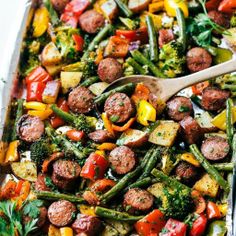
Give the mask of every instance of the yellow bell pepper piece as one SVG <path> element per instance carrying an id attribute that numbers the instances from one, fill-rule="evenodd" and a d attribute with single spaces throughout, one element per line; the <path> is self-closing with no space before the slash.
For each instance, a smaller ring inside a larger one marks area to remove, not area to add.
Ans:
<path id="1" fill-rule="evenodd" d="M 106 156 L 105 151 L 103 150 L 96 150 L 95 153 L 104 157 Z"/>
<path id="2" fill-rule="evenodd" d="M 46 110 L 47 106 L 46 104 L 40 102 L 32 101 L 33 102 L 28 102 L 24 103 L 24 107 L 29 110 L 29 109 L 42 111 Z"/>
<path id="3" fill-rule="evenodd" d="M 29 109 L 28 114 L 33 116 L 37 116 L 42 120 L 44 120 L 48 118 L 53 112 L 51 109 L 47 109 L 43 111 L 37 110 L 30 110 Z"/>
<path id="4" fill-rule="evenodd" d="M 0 164 L 3 164 L 5 160 L 6 153 L 8 148 L 8 143 L 6 142 L 0 141 Z"/>
<path id="5" fill-rule="evenodd" d="M 48 27 L 49 19 L 49 14 L 48 10 L 44 7 L 41 7 L 37 9 L 34 16 L 33 25 L 33 30 L 34 28 L 33 35 L 35 37 L 39 37 L 44 34 Z"/>
<path id="6" fill-rule="evenodd" d="M 96 148 L 99 150 L 113 150 L 116 146 L 116 144 L 112 143 L 103 143 Z"/>
<path id="7" fill-rule="evenodd" d="M 226 130 L 226 110 L 223 110 L 223 111 L 212 119 L 211 123 L 218 128 L 222 130 Z M 236 121 L 236 107 L 233 107 L 232 109 L 233 119 L 233 123 L 235 123 Z"/>
<path id="8" fill-rule="evenodd" d="M 73 232 L 72 228 L 68 227 L 62 227 L 61 229 L 60 227 L 60 232 L 61 236 L 73 236 Z"/>
<path id="9" fill-rule="evenodd" d="M 17 149 L 20 143 L 19 140 L 17 140 L 10 142 L 10 143 L 8 147 L 8 149 L 6 153 L 5 160 L 4 162 L 7 163 L 15 161 L 18 161 L 19 157 L 19 154 Z"/>
<path id="10" fill-rule="evenodd" d="M 192 153 L 183 153 L 182 155 L 181 153 L 180 159 L 189 163 L 195 166 L 196 167 L 200 167 L 200 163 L 198 161 Z"/>
<path id="11" fill-rule="evenodd" d="M 138 105 L 137 108 L 137 122 L 145 126 L 149 126 L 148 121 L 150 121 L 154 122 L 156 119 L 156 110 L 150 103 L 145 100 L 141 100 Z"/>
<path id="12" fill-rule="evenodd" d="M 95 208 L 92 206 L 84 205 L 80 205 L 80 208 L 79 209 L 81 214 L 83 214 L 92 216 L 96 216 L 95 212 Z"/>
<path id="13" fill-rule="evenodd" d="M 149 12 L 152 13 L 157 12 L 163 10 L 164 4 L 164 2 L 162 1 L 158 2 L 157 2 L 149 4 Z"/>
<path id="14" fill-rule="evenodd" d="M 60 230 L 56 227 L 50 224 L 48 231 L 48 236 L 61 236 Z"/>
<path id="15" fill-rule="evenodd" d="M 153 21 L 155 29 L 158 30 L 162 28 L 162 16 L 160 15 L 156 15 L 146 11 L 140 16 L 140 27 L 146 27 L 146 16 L 149 15 L 150 15 Z"/>
<path id="16" fill-rule="evenodd" d="M 221 213 L 222 217 L 226 216 L 228 209 L 228 204 L 226 203 L 222 203 L 224 204 L 217 204 L 217 206 Z"/>
<path id="17" fill-rule="evenodd" d="M 188 8 L 188 4 L 186 0 L 164 0 L 164 6 L 166 13 L 170 16 L 174 16 L 172 17 L 176 16 L 176 8 L 180 8 L 183 12 L 185 17 L 188 17 L 189 13 Z"/>

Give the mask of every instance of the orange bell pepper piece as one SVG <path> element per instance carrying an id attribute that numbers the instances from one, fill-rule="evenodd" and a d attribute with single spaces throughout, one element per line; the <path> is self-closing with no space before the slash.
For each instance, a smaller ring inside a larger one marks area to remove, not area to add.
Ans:
<path id="1" fill-rule="evenodd" d="M 99 150 L 113 150 L 117 145 L 113 143 L 103 143 L 96 148 Z"/>
<path id="2" fill-rule="evenodd" d="M 221 218 L 221 214 L 219 209 L 217 205 L 213 202 L 209 201 L 207 204 L 207 218 L 210 219 L 216 219 Z"/>
<path id="3" fill-rule="evenodd" d="M 136 119 L 135 117 L 131 118 L 130 118 L 128 122 L 122 126 L 119 126 L 112 124 L 112 129 L 115 131 L 123 132 L 124 131 L 128 129 L 129 129 Z"/>
<path id="4" fill-rule="evenodd" d="M 15 181 L 11 180 L 9 180 L 1 190 L 1 199 L 10 199 L 15 196 L 15 191 L 17 184 Z"/>
<path id="5" fill-rule="evenodd" d="M 55 152 L 57 153 L 53 153 L 48 159 L 45 159 L 42 165 L 42 173 L 46 173 L 48 170 L 49 165 L 54 161 L 58 160 L 58 159 L 63 157 L 64 155 L 64 154 L 60 152 Z"/>
<path id="6" fill-rule="evenodd" d="M 210 85 L 209 81 L 203 81 L 205 82 L 201 82 L 196 84 L 192 86 L 192 92 L 196 95 L 201 95 L 204 88 L 208 87 Z"/>
<path id="7" fill-rule="evenodd" d="M 195 206 L 195 213 L 200 214 L 204 212 L 206 208 L 206 202 L 204 198 L 202 196 L 197 190 L 193 190 L 191 193 L 191 196 L 193 200 L 193 202 Z"/>
<path id="8" fill-rule="evenodd" d="M 150 91 L 148 87 L 141 83 L 140 83 L 136 85 L 135 90 L 132 96 L 131 95 L 131 99 L 135 102 L 134 103 L 137 105 L 140 100 L 148 100 L 150 93 Z"/>
<path id="9" fill-rule="evenodd" d="M 102 113 L 102 115 L 101 115 L 104 125 L 104 126 L 109 133 L 113 136 L 115 136 L 112 126 L 112 123 L 109 119 L 106 113 Z"/>

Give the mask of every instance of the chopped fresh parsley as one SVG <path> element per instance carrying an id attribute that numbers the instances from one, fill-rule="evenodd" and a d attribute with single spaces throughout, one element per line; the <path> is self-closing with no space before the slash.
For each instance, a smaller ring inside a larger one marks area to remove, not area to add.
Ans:
<path id="1" fill-rule="evenodd" d="M 180 106 L 178 109 L 179 112 L 186 112 L 190 111 L 189 107 L 187 106 Z"/>
<path id="2" fill-rule="evenodd" d="M 40 212 L 39 207 L 41 207 L 43 204 L 44 203 L 40 200 L 35 200 L 27 202 L 23 209 L 23 213 L 26 215 L 27 215 L 32 218 L 37 218 L 39 216 Z"/>

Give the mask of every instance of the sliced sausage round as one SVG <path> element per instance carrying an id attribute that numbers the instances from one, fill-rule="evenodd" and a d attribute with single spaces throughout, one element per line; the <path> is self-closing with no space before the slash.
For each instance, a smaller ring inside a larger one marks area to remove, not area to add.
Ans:
<path id="1" fill-rule="evenodd" d="M 185 183 L 189 183 L 195 180 L 197 176 L 197 168 L 190 164 L 186 162 L 182 162 L 178 164 L 175 170 L 175 173 L 181 181 Z"/>
<path id="2" fill-rule="evenodd" d="M 103 224 L 102 223 L 97 217 L 93 216 L 86 215 L 82 214 L 79 214 L 76 219 L 72 225 L 73 230 L 75 231 L 77 235 L 95 236 L 98 235 L 98 232 L 101 232 L 103 228 Z"/>
<path id="3" fill-rule="evenodd" d="M 216 137 L 211 137 L 204 140 L 201 146 L 201 151 L 204 156 L 209 160 L 219 160 L 223 159 L 228 155 L 230 148 L 230 147 L 226 139 L 223 139 L 225 138 L 214 136 Z"/>
<path id="4" fill-rule="evenodd" d="M 88 137 L 96 143 L 102 143 L 110 141 L 112 139 L 113 139 L 112 135 L 106 130 L 97 130 L 88 134 Z"/>
<path id="5" fill-rule="evenodd" d="M 124 196 L 123 206 L 129 213 L 133 213 L 136 211 L 145 211 L 143 212 L 150 210 L 151 206 L 152 207 L 154 199 L 152 195 L 147 191 L 139 188 L 133 188 L 129 190 L 128 190 Z"/>
<path id="6" fill-rule="evenodd" d="M 54 185 L 58 187 L 58 188 L 62 190 L 69 191 L 73 189 L 75 184 L 75 180 L 68 180 L 60 178 L 54 173 L 56 172 L 53 172 L 51 178 L 52 181 Z"/>
<path id="7" fill-rule="evenodd" d="M 158 39 L 159 47 L 162 48 L 163 46 L 164 45 L 172 41 L 173 39 L 174 41 L 174 35 L 172 30 L 170 29 L 161 29 L 157 32 L 159 33 Z"/>
<path id="8" fill-rule="evenodd" d="M 104 108 L 104 110 L 107 114 L 110 120 L 115 123 L 124 122 L 129 119 L 134 112 L 134 106 L 131 100 L 125 93 L 121 93 L 117 92 L 109 96 L 105 103 Z"/>
<path id="9" fill-rule="evenodd" d="M 53 7 L 57 12 L 62 13 L 64 10 L 68 2 L 69 4 L 70 0 L 51 0 L 51 3 Z"/>
<path id="10" fill-rule="evenodd" d="M 200 47 L 196 47 L 191 49 L 187 52 L 187 66 L 188 68 L 192 73 L 200 71 L 210 67 L 212 63 L 212 58 L 211 56 L 206 49 Z"/>
<path id="11" fill-rule="evenodd" d="M 36 217 L 38 218 L 37 223 L 36 222 L 38 228 L 41 228 L 45 223 L 47 219 L 47 208 L 43 206 L 38 208 L 39 210 L 39 215 Z M 29 215 L 24 215 L 23 213 L 23 223 L 26 224 L 33 220 Z"/>
<path id="12" fill-rule="evenodd" d="M 59 178 L 67 180 L 73 180 L 79 177 L 79 176 L 81 169 L 81 168 L 77 162 L 69 160 L 65 160 L 61 159 L 54 162 L 53 167 L 53 171 L 58 177 Z"/>
<path id="13" fill-rule="evenodd" d="M 181 96 L 177 96 L 171 99 L 171 100 L 167 102 L 167 110 L 168 116 L 172 119 L 176 121 L 180 121 L 181 120 L 186 116 L 187 116 L 191 115 L 193 111 L 193 107 L 190 99 L 186 97 Z"/>
<path id="14" fill-rule="evenodd" d="M 69 107 L 73 112 L 78 113 L 87 113 L 92 110 L 92 109 L 94 106 L 94 102 L 93 100 L 94 96 L 90 90 L 85 87 L 75 87 L 69 94 L 68 99 L 68 103 Z"/>
<path id="15" fill-rule="evenodd" d="M 131 171 L 134 167 L 136 162 L 135 157 L 135 153 L 129 148 L 125 146 L 120 146 L 118 147 L 117 147 L 110 152 L 109 158 L 108 158 L 112 168 L 117 174 L 125 174 Z"/>
<path id="16" fill-rule="evenodd" d="M 202 98 L 201 105 L 203 108 L 204 109 L 210 111 L 217 111 L 224 108 L 226 105 L 226 101 L 229 97 L 230 96 L 230 92 L 216 87 L 208 87 L 204 89 L 202 93 Z"/>
<path id="17" fill-rule="evenodd" d="M 40 119 L 40 118 L 36 116 L 31 116 L 26 114 L 22 116 L 21 117 L 17 124 L 17 133 L 21 140 L 28 142 L 33 142 L 39 140 L 44 133 L 44 124 Z"/>
<path id="18" fill-rule="evenodd" d="M 191 144 L 198 143 L 202 136 L 203 135 L 202 130 L 200 126 L 197 121 L 190 116 L 185 116 L 180 122 L 181 129 L 184 136 L 185 141 L 189 144 Z"/>
<path id="19" fill-rule="evenodd" d="M 208 12 L 208 16 L 212 21 L 221 26 L 225 28 L 229 28 L 230 26 L 230 21 L 228 16 L 223 13 L 220 12 L 216 10 L 212 10 Z"/>
<path id="20" fill-rule="evenodd" d="M 66 200 L 61 200 L 54 202 L 49 206 L 48 211 L 48 218 L 51 223 L 56 226 L 61 227 L 65 226 L 69 224 L 73 221 L 74 216 L 76 212 L 76 208 L 74 204 Z"/>
<path id="21" fill-rule="evenodd" d="M 37 179 L 35 183 L 35 190 L 40 191 L 50 191 L 51 189 L 46 185 L 45 180 L 46 176 L 45 175 L 40 173 L 37 177 Z"/>
<path id="22" fill-rule="evenodd" d="M 105 19 L 102 14 L 101 14 L 94 10 L 86 10 L 79 18 L 79 22 L 78 22 L 83 31 L 87 32 L 88 33 L 93 34 L 97 32 L 103 26 L 105 22 Z"/>
<path id="23" fill-rule="evenodd" d="M 112 58 L 106 58 L 102 60 L 101 60 L 98 66 L 98 70 L 97 72 L 100 79 L 105 82 L 110 83 L 111 83 L 116 80 L 123 76 L 123 71 L 122 66 L 116 59 Z"/>

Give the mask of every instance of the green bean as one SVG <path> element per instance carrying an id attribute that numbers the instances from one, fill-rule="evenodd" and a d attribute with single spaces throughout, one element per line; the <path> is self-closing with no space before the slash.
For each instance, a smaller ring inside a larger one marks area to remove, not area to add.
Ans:
<path id="1" fill-rule="evenodd" d="M 154 64 L 143 55 L 140 51 L 136 50 L 132 51 L 131 50 L 131 54 L 132 56 L 135 60 L 143 65 L 147 65 L 151 72 L 157 77 L 165 77 Z"/>
<path id="2" fill-rule="evenodd" d="M 223 178 L 220 174 L 205 158 L 201 153 L 198 148 L 196 144 L 192 144 L 191 146 L 190 144 L 190 150 L 197 160 L 198 160 L 209 175 L 216 180 L 219 185 L 227 192 L 230 190 L 228 182 Z"/>
<path id="3" fill-rule="evenodd" d="M 74 195 L 65 194 L 59 193 L 48 191 L 35 191 L 34 193 L 36 194 L 37 198 L 41 199 L 50 200 L 61 200 L 59 199 L 67 200 L 71 202 L 78 203 L 83 203 L 85 202 L 83 198 L 77 197 Z"/>
<path id="4" fill-rule="evenodd" d="M 187 40 L 186 36 L 187 38 L 186 29 L 186 24 L 184 15 L 182 9 L 177 7 L 176 10 L 176 16 L 179 28 L 179 37 L 178 41 L 183 45 L 183 49 L 185 52 L 186 48 Z"/>
<path id="5" fill-rule="evenodd" d="M 134 178 L 142 171 L 142 167 L 140 166 L 138 166 L 134 171 L 130 172 L 122 177 L 116 185 L 114 186 L 108 191 L 100 197 L 101 202 L 105 204 L 106 203 L 119 193 L 133 181 Z"/>
<path id="6" fill-rule="evenodd" d="M 129 189 L 134 188 L 143 187 L 148 185 L 152 183 L 152 181 L 151 177 L 148 177 L 144 178 L 133 183 L 124 189 L 122 192 L 123 193 L 127 192 Z"/>
<path id="7" fill-rule="evenodd" d="M 226 102 L 226 131 L 229 144 L 232 145 L 232 141 L 234 133 L 233 118 L 232 110 L 233 106 L 233 102 L 231 98 L 228 98 Z"/>
<path id="8" fill-rule="evenodd" d="M 233 163 L 216 163 L 218 164 L 213 164 L 213 167 L 219 171 L 229 171 L 229 172 L 233 171 L 234 165 Z"/>
<path id="9" fill-rule="evenodd" d="M 59 108 L 54 104 L 53 105 L 52 103 L 51 108 L 55 114 L 61 118 L 66 122 L 70 123 L 74 123 L 75 117 L 67 112 L 66 112 Z"/>
<path id="10" fill-rule="evenodd" d="M 155 167 L 157 162 L 160 155 L 160 151 L 157 147 L 157 149 L 153 151 L 153 152 L 149 158 L 149 159 L 146 163 L 144 167 L 143 172 L 139 178 L 138 177 L 138 181 L 148 176 L 149 176 L 149 175 L 154 167 Z"/>
<path id="11" fill-rule="evenodd" d="M 114 220 L 123 221 L 137 221 L 143 218 L 145 216 L 136 216 L 130 215 L 126 213 L 120 212 L 110 209 L 98 206 L 96 206 L 95 210 L 95 214 L 101 217 L 102 217 Z"/>
<path id="12" fill-rule="evenodd" d="M 13 129 L 11 139 L 13 141 L 17 139 L 17 131 L 16 133 L 18 121 L 23 114 L 23 106 L 24 100 L 22 99 L 18 99 L 17 102 L 17 107 L 16 116 Z"/>
<path id="13" fill-rule="evenodd" d="M 197 95 L 193 94 L 192 94 L 190 98 L 192 102 L 199 106 L 201 106 L 201 100 Z"/>
<path id="14" fill-rule="evenodd" d="M 129 18 L 133 15 L 133 13 L 128 7 L 122 0 L 115 0 L 116 3 L 125 16 Z"/>
<path id="15" fill-rule="evenodd" d="M 181 183 L 177 180 L 174 178 L 170 177 L 166 175 L 162 172 L 158 170 L 155 167 L 151 172 L 152 175 L 156 177 L 159 182 L 162 182 L 168 186 L 169 186 L 174 189 L 177 188 L 179 188 L 185 190 L 189 192 L 192 191 L 190 190 L 192 189 L 187 186 Z"/>
<path id="16" fill-rule="evenodd" d="M 111 90 L 100 95 L 96 97 L 94 101 L 98 106 L 103 104 L 110 95 L 116 92 L 120 92 L 129 93 L 133 92 L 134 88 L 135 88 L 135 84 L 133 83 L 128 83 L 124 85 L 123 85 Z"/>
<path id="17" fill-rule="evenodd" d="M 95 82 L 99 81 L 99 77 L 97 76 L 93 76 L 88 78 L 80 84 L 80 86 L 87 87 L 88 87 L 94 83 L 97 83 Z"/>
<path id="18" fill-rule="evenodd" d="M 222 85 L 222 89 L 228 89 L 232 91 L 236 91 L 236 85 L 234 84 L 226 84 L 226 83 Z"/>
<path id="19" fill-rule="evenodd" d="M 103 40 L 112 29 L 113 28 L 111 24 L 108 24 L 100 30 L 91 43 L 90 43 L 88 48 L 87 51 L 86 50 L 81 58 L 82 61 L 87 59 L 88 55 L 89 57 L 89 52 L 93 51 L 98 44 Z"/>
<path id="20" fill-rule="evenodd" d="M 144 75 L 146 74 L 146 70 L 136 62 L 133 58 L 129 57 L 126 61 L 129 65 L 133 67 L 136 72 L 138 72 L 138 74 Z"/>
<path id="21" fill-rule="evenodd" d="M 49 15 L 52 25 L 54 25 L 54 26 L 58 24 L 60 21 L 56 11 L 55 10 L 52 5 L 51 1 L 49 0 L 43 0 L 44 5 L 47 9 L 49 13 Z"/>
<path id="22" fill-rule="evenodd" d="M 156 62 L 158 60 L 158 56 L 157 37 L 153 21 L 151 16 L 149 15 L 147 15 L 146 18 L 146 22 L 148 31 L 149 41 L 150 58 L 150 60 Z"/>

